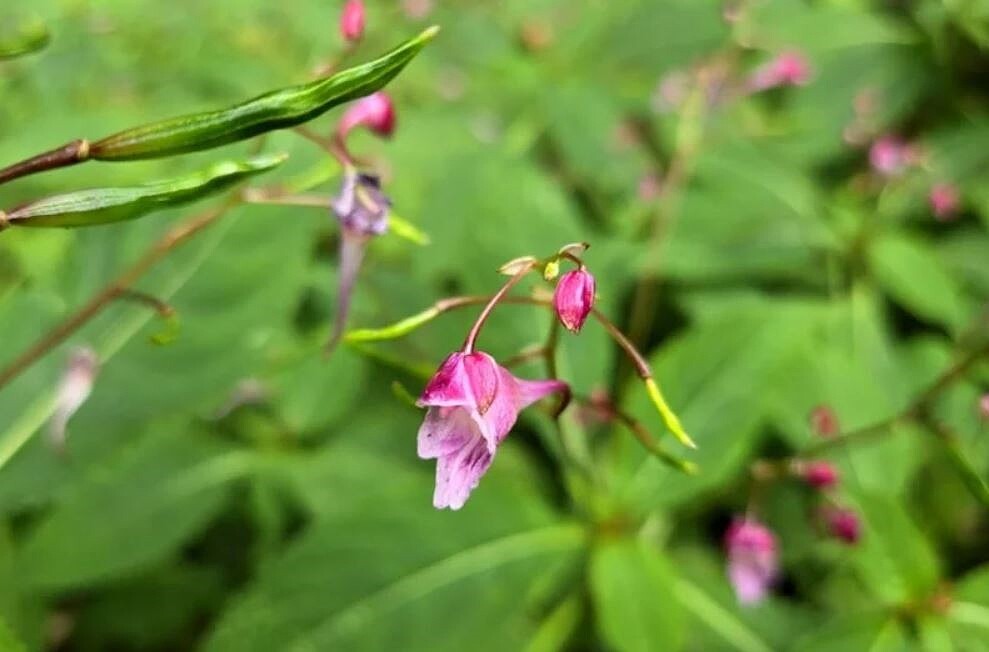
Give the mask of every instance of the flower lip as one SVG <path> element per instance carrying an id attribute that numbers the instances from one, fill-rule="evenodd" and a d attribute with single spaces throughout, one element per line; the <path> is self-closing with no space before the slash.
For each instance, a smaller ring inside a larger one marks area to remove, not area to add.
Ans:
<path id="1" fill-rule="evenodd" d="M 768 528 L 752 518 L 745 517 L 734 521 L 728 529 L 725 536 L 725 544 L 728 560 L 728 576 L 739 602 L 743 604 L 754 604 L 764 599 L 778 575 L 778 552 L 775 536 Z"/>

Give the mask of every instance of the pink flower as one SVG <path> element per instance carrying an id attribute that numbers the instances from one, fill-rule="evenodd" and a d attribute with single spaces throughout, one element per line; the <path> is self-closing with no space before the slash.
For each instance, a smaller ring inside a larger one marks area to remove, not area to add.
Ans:
<path id="1" fill-rule="evenodd" d="M 519 412 L 534 402 L 554 392 L 569 393 L 568 384 L 557 380 L 530 381 L 517 378 L 484 352 L 454 352 L 443 362 L 417 401 L 417 406 L 429 408 L 418 434 L 418 456 L 423 459 L 437 459 L 436 480 L 433 503 L 436 508 L 460 509 L 489 467 L 498 448 L 515 423 Z"/>
<path id="2" fill-rule="evenodd" d="M 99 362 L 96 352 L 87 347 L 80 347 L 72 350 L 57 389 L 55 410 L 49 425 L 49 441 L 58 453 L 64 451 L 67 425 L 71 418 L 86 401 L 90 395 L 99 369 Z"/>
<path id="3" fill-rule="evenodd" d="M 593 306 L 595 298 L 595 279 L 584 267 L 564 273 L 558 281 L 554 295 L 554 306 L 561 323 L 569 330 L 576 333 L 580 331 Z"/>
<path id="4" fill-rule="evenodd" d="M 748 85 L 751 91 L 758 91 L 781 86 L 790 86 L 805 85 L 809 82 L 811 74 L 810 65 L 805 56 L 798 51 L 791 50 L 779 53 L 774 59 L 756 70 L 749 80 Z"/>
<path id="5" fill-rule="evenodd" d="M 822 404 L 814 407 L 809 416 L 812 432 L 818 436 L 825 438 L 833 437 L 839 433 L 839 425 L 837 417 L 834 411 L 830 406 Z"/>
<path id="6" fill-rule="evenodd" d="M 755 604 L 763 600 L 778 576 L 778 553 L 776 539 L 773 533 L 765 526 L 751 518 L 742 518 L 734 521 L 727 531 L 725 537 L 725 545 L 727 553 L 727 574 L 739 601 L 743 605 Z"/>
<path id="7" fill-rule="evenodd" d="M 344 6 L 340 19 L 340 30 L 341 34 L 346 41 L 352 42 L 360 40 L 363 35 L 365 27 L 365 7 L 362 0 L 347 0 Z"/>
<path id="8" fill-rule="evenodd" d="M 802 478 L 811 486 L 817 489 L 825 489 L 833 487 L 838 483 L 840 476 L 838 471 L 831 463 L 824 461 L 812 461 L 803 465 L 800 471 Z"/>
<path id="9" fill-rule="evenodd" d="M 957 189 L 953 184 L 947 183 L 940 183 L 933 186 L 929 193 L 928 199 L 932 210 L 936 218 L 943 221 L 951 220 L 956 214 L 958 210 L 960 202 L 959 194 Z"/>
<path id="10" fill-rule="evenodd" d="M 870 164 L 875 171 L 883 176 L 890 177 L 902 174 L 908 166 L 914 163 L 916 157 L 914 147 L 904 142 L 896 136 L 888 135 L 879 138 L 870 146 L 869 157 Z"/>
<path id="11" fill-rule="evenodd" d="M 351 105 L 341 118 L 337 126 L 336 133 L 341 142 L 355 127 L 364 126 L 380 137 L 390 137 L 394 131 L 396 122 L 396 116 L 393 102 L 385 92 L 379 91 L 363 98 Z"/>
<path id="12" fill-rule="evenodd" d="M 861 523 L 856 513 L 851 509 L 835 507 L 824 508 L 823 517 L 829 533 L 834 537 L 850 545 L 857 543 L 861 536 Z"/>

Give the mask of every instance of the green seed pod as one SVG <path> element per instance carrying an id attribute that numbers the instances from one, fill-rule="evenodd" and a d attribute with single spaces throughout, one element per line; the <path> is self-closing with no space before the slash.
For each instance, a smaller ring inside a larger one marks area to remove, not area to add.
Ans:
<path id="1" fill-rule="evenodd" d="M 0 212 L 0 224 L 22 227 L 75 227 L 99 225 L 136 219 L 148 213 L 189 203 L 222 191 L 250 177 L 273 169 L 286 160 L 287 155 L 263 155 L 239 162 L 229 161 L 216 164 L 205 170 L 179 178 L 130 187 L 89 189 L 45 198 L 17 208 L 4 217 Z"/>
<path id="2" fill-rule="evenodd" d="M 268 93 L 226 109 L 180 117 L 124 131 L 91 144 L 89 156 L 99 160 L 126 160 L 162 157 L 207 149 L 246 139 L 272 130 L 295 126 L 308 121 L 344 102 L 368 95 L 382 88 L 401 71 L 404 67 L 438 31 L 438 27 L 431 27 L 378 59 L 320 80 Z"/>
<path id="3" fill-rule="evenodd" d="M 50 34 L 46 26 L 36 16 L 22 21 L 5 20 L 3 15 L 0 15 L 0 60 L 11 59 L 35 52 L 45 47 L 50 42 Z"/>

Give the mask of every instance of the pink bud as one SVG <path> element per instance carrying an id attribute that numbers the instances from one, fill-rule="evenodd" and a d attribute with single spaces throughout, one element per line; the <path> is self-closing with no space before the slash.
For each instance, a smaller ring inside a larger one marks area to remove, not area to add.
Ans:
<path id="1" fill-rule="evenodd" d="M 351 105 L 341 118 L 336 130 L 337 136 L 340 140 L 344 140 L 352 129 L 363 126 L 382 137 L 390 137 L 394 131 L 396 124 L 396 118 L 394 105 L 390 97 L 384 91 L 379 91 L 363 98 Z"/>
<path id="2" fill-rule="evenodd" d="M 758 91 L 781 86 L 805 85 L 809 82 L 811 74 L 810 65 L 805 56 L 798 51 L 792 50 L 779 53 L 774 59 L 757 69 L 748 80 L 748 88 L 753 91 Z"/>
<path id="3" fill-rule="evenodd" d="M 365 7 L 362 0 L 347 0 L 344 6 L 340 19 L 340 31 L 343 37 L 346 41 L 353 42 L 360 40 L 363 35 L 365 27 Z"/>
<path id="4" fill-rule="evenodd" d="M 800 474 L 809 485 L 817 489 L 826 489 L 835 486 L 839 480 L 839 472 L 831 463 L 824 461 L 814 461 L 804 464 L 800 470 Z"/>
<path id="5" fill-rule="evenodd" d="M 949 183 L 939 183 L 932 187 L 928 197 L 931 208 L 936 218 L 942 221 L 947 221 L 952 219 L 956 214 L 959 207 L 960 200 L 958 191 L 956 187 Z"/>
<path id="6" fill-rule="evenodd" d="M 979 407 L 980 413 L 983 419 L 989 420 L 989 393 L 982 395 L 979 401 Z"/>
<path id="7" fill-rule="evenodd" d="M 734 521 L 726 532 L 725 545 L 727 556 L 727 570 L 729 578 L 740 604 L 754 604 L 763 600 L 778 576 L 778 553 L 776 539 L 771 530 L 752 518 L 742 518 Z"/>
<path id="8" fill-rule="evenodd" d="M 840 429 L 837 417 L 834 411 L 830 406 L 822 404 L 815 407 L 810 414 L 810 422 L 813 433 L 820 437 L 827 438 L 837 435 Z"/>
<path id="9" fill-rule="evenodd" d="M 561 323 L 569 330 L 576 333 L 580 331 L 593 306 L 595 297 L 595 279 L 584 267 L 570 271 L 561 276 L 557 284 L 554 295 L 554 306 Z"/>
<path id="10" fill-rule="evenodd" d="M 861 539 L 861 523 L 856 513 L 852 509 L 833 507 L 823 509 L 823 516 L 829 533 L 834 537 L 850 545 L 856 544 Z"/>

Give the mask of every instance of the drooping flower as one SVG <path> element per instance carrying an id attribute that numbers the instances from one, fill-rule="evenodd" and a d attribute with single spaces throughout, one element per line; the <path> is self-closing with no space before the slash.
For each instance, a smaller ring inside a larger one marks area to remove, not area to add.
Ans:
<path id="1" fill-rule="evenodd" d="M 758 91 L 781 86 L 792 86 L 805 85 L 809 82 L 811 74 L 810 64 L 801 52 L 794 50 L 789 50 L 780 53 L 772 60 L 759 68 L 753 73 L 748 82 L 749 90 Z"/>
<path id="2" fill-rule="evenodd" d="M 811 461 L 802 465 L 799 472 L 801 477 L 811 486 L 817 489 L 825 489 L 833 487 L 837 484 L 840 478 L 839 472 L 830 462 L 824 461 Z"/>
<path id="3" fill-rule="evenodd" d="M 828 531 L 831 535 L 847 544 L 852 545 L 858 542 L 861 536 L 861 524 L 858 516 L 852 509 L 837 507 L 826 507 L 823 511 L 823 518 Z"/>
<path id="4" fill-rule="evenodd" d="M 579 332 L 593 307 L 595 296 L 595 279 L 584 267 L 564 273 L 558 281 L 554 294 L 554 308 L 562 324 L 569 330 L 575 333 Z"/>
<path id="5" fill-rule="evenodd" d="M 429 408 L 418 434 L 418 456 L 423 459 L 437 459 L 436 480 L 433 503 L 436 508 L 460 509 L 491 464 L 499 446 L 514 425 L 521 410 L 538 400 L 554 392 L 569 393 L 567 383 L 556 380 L 531 381 L 517 378 L 486 353 L 478 352 L 457 352 L 449 355 L 426 386 L 417 402 L 417 406 Z"/>
<path id="6" fill-rule="evenodd" d="M 56 392 L 56 405 L 54 413 L 49 424 L 49 441 L 58 452 L 64 450 L 67 424 L 69 420 L 87 400 L 91 393 L 98 370 L 99 364 L 95 351 L 86 347 L 79 347 L 71 352 Z"/>
<path id="7" fill-rule="evenodd" d="M 363 0 L 347 0 L 340 17 L 340 30 L 341 34 L 346 41 L 351 42 L 360 40 L 363 36 L 365 25 L 366 12 Z"/>
<path id="8" fill-rule="evenodd" d="M 337 125 L 336 132 L 337 138 L 342 142 L 353 129 L 360 126 L 366 127 L 376 135 L 387 138 L 393 134 L 396 124 L 396 116 L 394 104 L 389 95 L 383 91 L 378 91 L 353 103 L 343 115 Z"/>
<path id="9" fill-rule="evenodd" d="M 345 172 L 339 195 L 332 201 L 331 208 L 341 226 L 339 258 L 339 275 L 336 317 L 332 334 L 327 346 L 327 352 L 333 351 L 341 336 L 346 324 L 353 288 L 357 278 L 368 240 L 386 232 L 388 228 L 388 215 L 391 203 L 388 197 L 381 191 L 380 182 L 377 176 L 359 172 L 349 167 Z"/>
<path id="10" fill-rule="evenodd" d="M 833 437 L 839 433 L 839 422 L 836 414 L 830 406 L 822 404 L 812 409 L 809 419 L 812 431 L 815 435 L 825 438 Z"/>
<path id="11" fill-rule="evenodd" d="M 755 604 L 763 600 L 778 577 L 779 569 L 776 537 L 768 527 L 749 517 L 735 519 L 725 534 L 725 544 L 727 555 L 727 574 L 739 601 L 743 605 Z"/>
<path id="12" fill-rule="evenodd" d="M 937 219 L 943 221 L 949 221 L 955 217 L 959 208 L 960 200 L 958 189 L 953 184 L 947 183 L 938 183 L 931 188 L 928 198 L 931 209 Z"/>
<path id="13" fill-rule="evenodd" d="M 897 176 L 903 173 L 907 167 L 915 162 L 916 154 L 913 146 L 906 143 L 896 136 L 890 135 L 885 135 L 874 141 L 869 150 L 869 161 L 873 169 L 882 176 L 889 177 Z"/>

